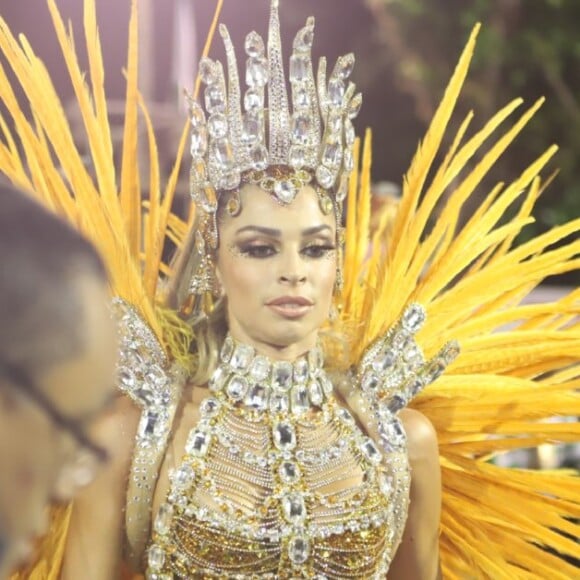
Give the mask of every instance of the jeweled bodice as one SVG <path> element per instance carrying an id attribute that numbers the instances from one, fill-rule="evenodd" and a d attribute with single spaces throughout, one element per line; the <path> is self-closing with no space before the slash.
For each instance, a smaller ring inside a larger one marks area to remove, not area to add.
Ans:
<path id="1" fill-rule="evenodd" d="M 160 580 L 170 578 L 384 578 L 406 521 L 409 486 L 409 472 L 403 432 L 392 434 L 400 439 L 389 454 L 379 450 L 373 441 L 360 430 L 351 414 L 339 405 L 332 392 L 332 384 L 323 369 L 321 355 L 317 349 L 293 363 L 269 360 L 246 346 L 227 339 L 221 354 L 222 362 L 210 380 L 211 395 L 200 404 L 201 420 L 189 435 L 182 463 L 171 474 L 171 488 L 154 521 L 152 541 L 148 549 L 148 577 Z"/>

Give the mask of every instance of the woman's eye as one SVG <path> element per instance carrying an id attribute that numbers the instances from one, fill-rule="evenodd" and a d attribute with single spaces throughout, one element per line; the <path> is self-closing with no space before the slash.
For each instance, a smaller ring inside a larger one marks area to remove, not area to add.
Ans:
<path id="1" fill-rule="evenodd" d="M 302 251 L 304 255 L 310 258 L 320 258 L 324 257 L 328 255 L 335 250 L 335 246 L 328 244 L 316 244 L 305 247 Z"/>
<path id="2" fill-rule="evenodd" d="M 265 258 L 273 256 L 276 252 L 275 247 L 268 245 L 250 245 L 239 248 L 242 255 L 247 256 L 254 258 Z"/>

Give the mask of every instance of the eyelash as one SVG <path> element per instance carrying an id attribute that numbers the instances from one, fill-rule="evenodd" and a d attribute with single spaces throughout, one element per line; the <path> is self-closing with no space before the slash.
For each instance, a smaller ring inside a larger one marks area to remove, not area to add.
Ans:
<path id="1" fill-rule="evenodd" d="M 258 259 L 266 259 L 273 256 L 278 253 L 274 246 L 266 244 L 252 244 L 254 245 L 243 246 L 239 248 L 240 255 Z M 317 259 L 325 257 L 335 250 L 335 246 L 330 244 L 312 244 L 305 247 L 301 250 L 301 254 L 310 259 Z"/>

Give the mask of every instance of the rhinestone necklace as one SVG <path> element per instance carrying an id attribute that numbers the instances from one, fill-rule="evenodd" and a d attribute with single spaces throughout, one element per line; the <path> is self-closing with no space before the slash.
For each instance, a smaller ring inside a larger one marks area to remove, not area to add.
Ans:
<path id="1" fill-rule="evenodd" d="M 171 485 L 166 501 L 161 505 L 154 524 L 153 541 L 148 550 L 148 577 L 160 580 L 173 577 L 206 578 L 341 578 L 384 578 L 406 517 L 409 477 L 406 451 L 393 454 L 386 463 L 374 441 L 361 432 L 351 414 L 336 402 L 331 381 L 324 371 L 322 352 L 318 347 L 293 362 L 270 360 L 248 345 L 236 342 L 228 335 L 220 352 L 220 362 L 209 382 L 210 395 L 200 405 L 201 421 L 190 431 L 181 465 L 170 473 Z"/>

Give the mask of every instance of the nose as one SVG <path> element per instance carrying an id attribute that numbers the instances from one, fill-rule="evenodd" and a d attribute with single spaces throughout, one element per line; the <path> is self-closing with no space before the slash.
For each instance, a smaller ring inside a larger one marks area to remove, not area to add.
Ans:
<path id="1" fill-rule="evenodd" d="M 307 278 L 304 264 L 298 251 L 288 251 L 281 256 L 282 260 L 281 259 L 279 278 L 280 283 L 293 286 L 299 285 L 305 283 Z"/>

